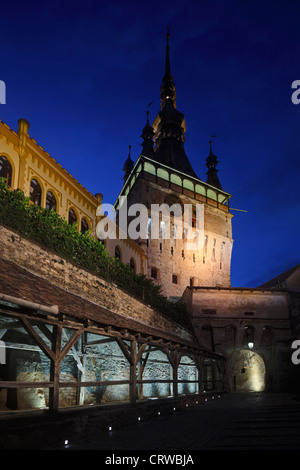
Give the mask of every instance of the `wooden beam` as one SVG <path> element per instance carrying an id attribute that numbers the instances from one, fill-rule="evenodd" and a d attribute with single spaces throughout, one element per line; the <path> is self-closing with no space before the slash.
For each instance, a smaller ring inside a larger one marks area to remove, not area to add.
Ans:
<path id="1" fill-rule="evenodd" d="M 72 348 L 73 350 L 73 354 L 77 360 L 77 357 L 79 361 L 80 361 L 78 357 L 77 351 L 73 349 L 74 344 L 75 344 L 79 337 L 83 334 L 84 330 L 82 329 L 75 331 L 72 336 L 68 340 L 60 354 L 60 360 L 62 361 L 67 354 Z M 66 334 L 65 331 L 66 330 L 63 330 L 64 334 Z"/>
<path id="2" fill-rule="evenodd" d="M 43 351 L 47 356 L 49 358 L 52 360 L 55 360 L 55 355 L 51 349 L 45 343 L 40 336 L 34 329 L 30 323 L 27 318 L 21 317 L 20 316 L 20 320 L 24 327 L 28 333 L 37 343 Z"/>
<path id="3" fill-rule="evenodd" d="M 116 340 L 121 350 L 128 361 L 131 365 L 132 360 L 130 351 L 128 346 L 124 342 L 121 338 L 117 337 L 116 336 Z"/>
<path id="4" fill-rule="evenodd" d="M 137 341 L 135 340 L 131 342 L 131 346 L 130 350 L 131 354 L 130 373 L 130 404 L 134 406 L 136 402 L 136 391 L 137 381 L 136 377 L 137 357 Z"/>
<path id="5" fill-rule="evenodd" d="M 54 413 L 58 412 L 59 404 L 59 387 L 60 365 L 60 357 L 62 334 L 62 325 L 55 325 L 53 328 L 53 332 L 52 349 L 54 353 L 54 359 L 51 360 L 50 371 L 50 379 L 53 383 L 53 387 L 49 391 L 49 407 L 50 411 Z"/>

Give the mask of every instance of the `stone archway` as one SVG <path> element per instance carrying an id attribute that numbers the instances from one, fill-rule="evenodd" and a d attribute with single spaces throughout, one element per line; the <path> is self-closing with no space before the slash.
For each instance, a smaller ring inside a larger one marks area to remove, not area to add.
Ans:
<path id="1" fill-rule="evenodd" d="M 254 351 L 247 349 L 241 349 L 233 352 L 228 362 L 227 370 L 227 374 L 230 390 L 243 391 L 263 391 L 265 388 L 265 382 L 266 370 L 264 361 L 262 357 Z"/>

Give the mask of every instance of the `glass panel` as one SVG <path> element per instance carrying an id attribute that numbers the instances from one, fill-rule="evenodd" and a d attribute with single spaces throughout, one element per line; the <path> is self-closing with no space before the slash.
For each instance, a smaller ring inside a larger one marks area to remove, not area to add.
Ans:
<path id="1" fill-rule="evenodd" d="M 151 174 L 155 175 L 156 173 L 155 166 L 147 162 L 145 162 L 144 165 L 144 171 Z"/>
<path id="2" fill-rule="evenodd" d="M 218 202 L 222 204 L 225 204 L 226 200 L 226 197 L 224 195 L 220 194 L 218 194 Z"/>
<path id="3" fill-rule="evenodd" d="M 5 178 L 7 186 L 11 186 L 12 180 L 12 167 L 10 163 L 6 157 L 2 156 L 0 158 L 0 178 Z"/>
<path id="4" fill-rule="evenodd" d="M 86 220 L 83 218 L 81 221 L 81 233 L 84 234 L 88 232 L 89 228 L 89 226 Z"/>
<path id="5" fill-rule="evenodd" d="M 204 186 L 197 184 L 196 183 L 195 189 L 196 193 L 201 195 L 206 196 L 206 190 Z"/>
<path id="6" fill-rule="evenodd" d="M 69 214 L 68 223 L 71 225 L 75 225 L 77 222 L 77 217 L 75 211 L 72 209 L 69 210 Z"/>
<path id="7" fill-rule="evenodd" d="M 32 179 L 31 181 L 30 190 L 30 200 L 36 205 L 40 206 L 41 204 L 41 197 L 42 193 L 40 184 L 38 182 L 36 179 Z"/>
<path id="8" fill-rule="evenodd" d="M 131 179 L 129 184 L 129 188 L 133 188 L 132 187 L 135 182 L 135 180 L 136 178 L 134 174 Z"/>
<path id="9" fill-rule="evenodd" d="M 166 170 L 159 168 L 158 168 L 157 172 L 157 176 L 165 180 L 169 181 L 169 174 Z"/>
<path id="10" fill-rule="evenodd" d="M 216 192 L 210 189 L 208 189 L 207 192 L 207 197 L 213 200 L 217 201 L 217 196 Z"/>
<path id="11" fill-rule="evenodd" d="M 182 186 L 182 182 L 181 178 L 177 175 L 175 174 L 171 174 L 170 178 L 171 182 L 172 183 L 176 184 L 180 186 Z"/>
<path id="12" fill-rule="evenodd" d="M 183 182 L 183 187 L 192 191 L 194 191 L 194 184 L 190 181 L 185 179 Z"/>
<path id="13" fill-rule="evenodd" d="M 57 207 L 56 199 L 51 191 L 48 191 L 46 197 L 46 209 L 51 210 L 57 211 L 56 210 L 56 205 Z"/>

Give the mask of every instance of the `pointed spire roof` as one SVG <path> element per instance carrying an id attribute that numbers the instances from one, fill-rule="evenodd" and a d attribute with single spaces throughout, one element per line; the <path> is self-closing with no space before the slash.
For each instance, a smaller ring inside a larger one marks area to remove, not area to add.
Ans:
<path id="1" fill-rule="evenodd" d="M 170 62 L 169 49 L 169 41 L 170 37 L 169 26 L 167 28 L 167 33 L 166 37 L 167 41 L 166 48 L 166 52 L 165 69 L 165 76 L 171 76 Z"/>
<path id="2" fill-rule="evenodd" d="M 154 153 L 153 146 L 153 137 L 154 133 L 153 128 L 149 123 L 149 110 L 147 110 L 147 119 L 145 127 L 143 129 L 141 136 L 143 140 L 142 146 L 143 150 L 142 151 L 143 155 L 144 155 L 150 158 L 153 158 L 153 151 Z"/>
<path id="3" fill-rule="evenodd" d="M 176 108 L 176 91 L 174 82 L 171 73 L 170 58 L 169 49 L 170 51 L 169 42 L 170 37 L 169 26 L 167 29 L 167 33 L 166 37 L 167 41 L 166 46 L 165 69 L 165 73 L 162 81 L 161 90 L 160 88 L 161 94 L 161 109 L 163 109 L 166 104 L 171 102 L 174 108 Z"/>
<path id="4" fill-rule="evenodd" d="M 131 158 L 131 145 L 129 145 L 129 151 L 128 156 L 125 162 L 123 168 L 124 174 L 123 178 L 125 182 L 131 172 L 134 166 L 134 163 Z"/>
<path id="5" fill-rule="evenodd" d="M 169 42 L 170 35 L 168 27 L 167 34 L 167 39 L 165 65 L 165 74 L 162 80 L 162 84 L 160 89 L 161 93 L 161 110 L 156 117 L 153 123 L 154 137 L 154 154 L 153 158 L 157 161 L 170 167 L 194 177 L 197 177 L 185 153 L 184 145 L 185 139 L 185 131 L 186 131 L 184 115 L 176 109 L 176 93 L 174 81 L 170 71 Z"/>
<path id="6" fill-rule="evenodd" d="M 206 161 L 206 165 L 208 169 L 207 173 L 207 183 L 217 188 L 222 190 L 222 187 L 217 174 L 218 170 L 216 169 L 217 165 L 219 162 L 216 157 L 213 153 L 212 148 L 212 140 L 209 141 L 210 147 L 210 151 L 209 156 L 208 156 Z"/>

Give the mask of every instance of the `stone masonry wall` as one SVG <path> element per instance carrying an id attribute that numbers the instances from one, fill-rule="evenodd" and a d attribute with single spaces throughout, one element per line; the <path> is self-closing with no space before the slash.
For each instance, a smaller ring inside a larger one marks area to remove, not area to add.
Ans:
<path id="1" fill-rule="evenodd" d="M 94 302 L 119 314 L 139 321 L 151 326 L 163 329 L 179 336 L 184 340 L 193 342 L 193 335 L 176 323 L 158 313 L 150 307 L 137 300 L 124 292 L 115 285 L 107 282 L 101 278 L 91 273 L 72 264 L 53 252 L 47 250 L 4 226 L 0 226 L 0 256 L 11 261 L 54 284 L 86 299 Z"/>

